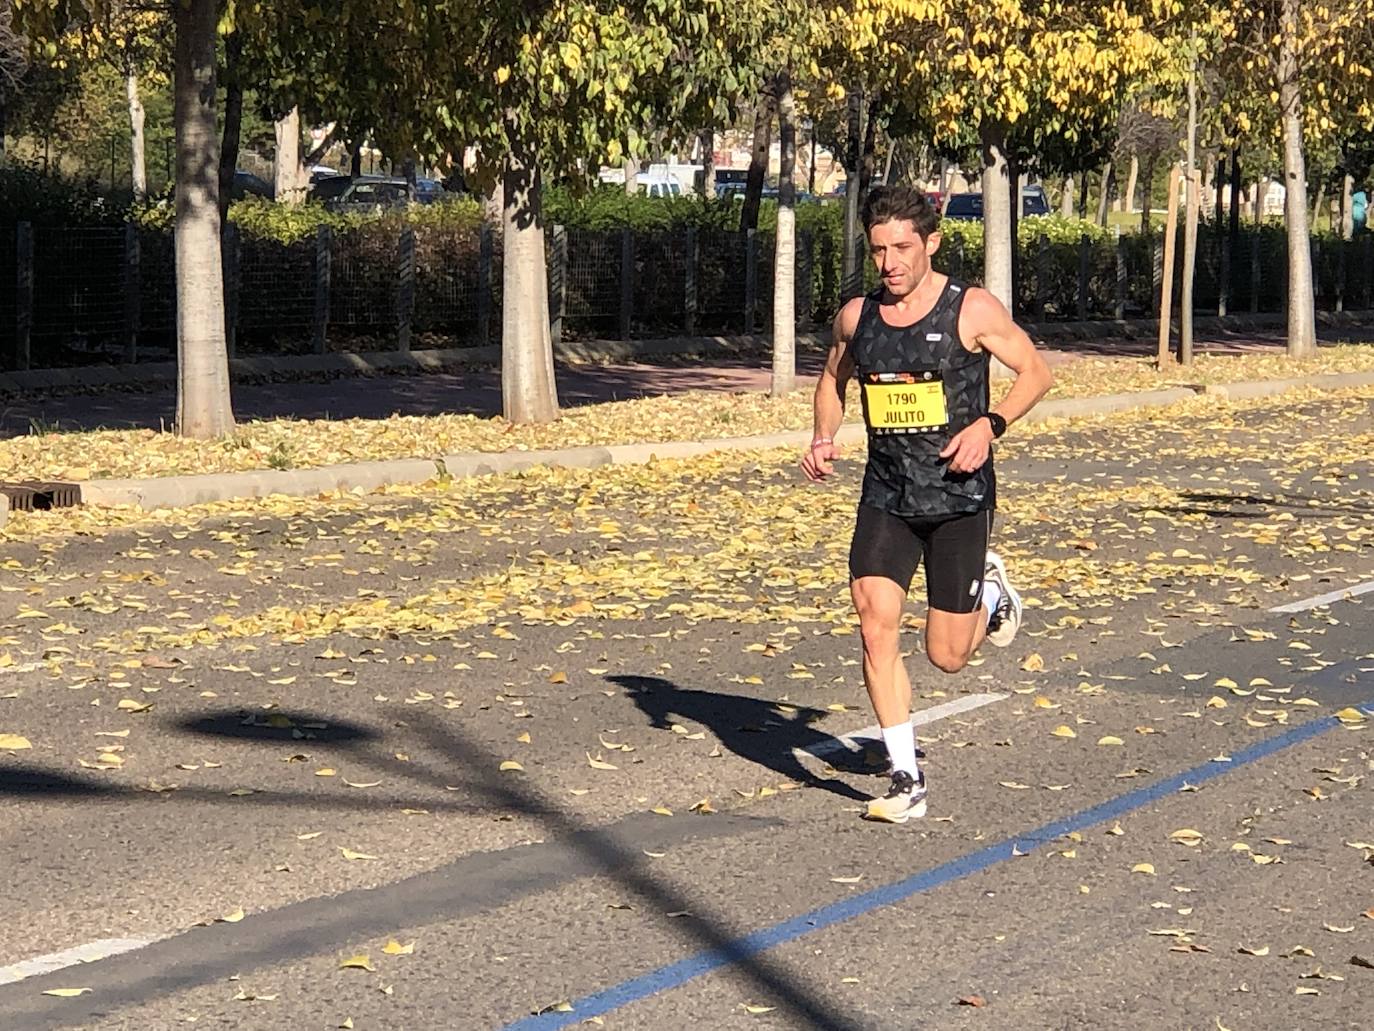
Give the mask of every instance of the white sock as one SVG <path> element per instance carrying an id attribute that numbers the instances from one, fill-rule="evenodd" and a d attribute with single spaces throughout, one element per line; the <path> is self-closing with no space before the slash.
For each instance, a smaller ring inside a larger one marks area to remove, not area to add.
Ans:
<path id="1" fill-rule="evenodd" d="M 915 752 L 914 730 L 910 720 L 894 726 L 881 728 L 882 734 L 894 772 L 905 771 L 915 779 L 918 775 Z"/>
<path id="2" fill-rule="evenodd" d="M 990 622 L 1002 597 L 1002 590 L 996 582 L 985 580 L 983 584 L 982 603 L 987 611 L 987 617 Z"/>

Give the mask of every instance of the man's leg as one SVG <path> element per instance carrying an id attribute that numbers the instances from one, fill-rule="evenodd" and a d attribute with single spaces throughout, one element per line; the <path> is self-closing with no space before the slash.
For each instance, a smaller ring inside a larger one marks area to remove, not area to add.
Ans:
<path id="1" fill-rule="evenodd" d="M 927 588 L 929 608 L 926 632 L 926 652 L 932 664 L 943 671 L 953 673 L 961 670 L 987 637 L 990 623 L 1003 598 L 1003 577 L 989 577 L 988 541 L 993 513 L 986 511 L 939 522 L 924 534 Z"/>
<path id="2" fill-rule="evenodd" d="M 915 758 L 914 732 L 910 719 L 911 686 L 900 654 L 900 619 L 909 584 L 921 557 L 920 542 L 905 521 L 877 509 L 860 508 L 850 555 L 851 593 L 860 622 L 865 686 L 878 719 L 893 768 L 892 784 L 885 795 L 870 802 L 865 812 L 867 818 L 898 823 L 925 813 L 925 784 Z"/>
<path id="3" fill-rule="evenodd" d="M 910 720 L 911 685 L 899 649 L 900 619 L 906 593 L 899 584 L 884 576 L 865 576 L 851 581 L 851 594 L 859 617 L 863 651 L 863 675 L 866 688 L 880 725 L 885 729 Z"/>

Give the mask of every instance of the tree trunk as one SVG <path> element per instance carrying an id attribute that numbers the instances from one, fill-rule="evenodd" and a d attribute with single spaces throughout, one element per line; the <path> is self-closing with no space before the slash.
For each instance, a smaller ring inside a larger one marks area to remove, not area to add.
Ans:
<path id="1" fill-rule="evenodd" d="M 1079 188 L 1079 194 L 1077 206 L 1077 212 L 1079 218 L 1087 218 L 1089 187 L 1089 177 L 1086 170 L 1082 173 Z"/>
<path id="2" fill-rule="evenodd" d="M 225 37 L 225 66 L 224 71 L 225 103 L 222 147 L 220 153 L 219 176 L 219 206 L 221 225 L 225 219 L 232 197 L 233 182 L 240 148 L 243 106 L 243 87 L 239 74 L 243 45 L 242 37 L 236 30 Z"/>
<path id="3" fill-rule="evenodd" d="M 1139 177 L 1139 168 L 1140 164 L 1138 156 L 1133 153 L 1130 160 L 1126 189 L 1122 199 L 1122 210 L 1127 213 L 1133 212 L 1136 192 Z"/>
<path id="4" fill-rule="evenodd" d="M 142 202 L 147 196 L 147 181 L 145 147 L 145 110 L 140 98 L 137 73 L 130 71 L 126 74 L 126 95 L 131 128 L 131 181 L 134 203 Z"/>
<path id="5" fill-rule="evenodd" d="M 1176 222 L 1181 172 L 1177 165 L 1170 165 L 1168 172 L 1169 179 L 1163 240 L 1161 287 L 1158 334 L 1157 368 L 1162 371 L 1165 367 L 1169 356 L 1172 319 L 1173 284 L 1174 278 Z"/>
<path id="6" fill-rule="evenodd" d="M 1353 218 L 1353 203 L 1354 177 L 1348 173 L 1344 175 L 1342 185 L 1340 235 L 1343 240 L 1349 240 L 1353 238 L 1354 223 Z"/>
<path id="7" fill-rule="evenodd" d="M 175 34 L 175 90 L 176 176 L 174 240 L 176 273 L 176 317 L 178 358 L 177 431 L 184 435 L 204 440 L 229 435 L 234 428 L 226 347 L 218 191 L 219 187 L 215 105 L 217 0 L 191 0 L 172 5 Z"/>
<path id="8" fill-rule="evenodd" d="M 550 423 L 558 418 L 559 410 L 554 373 L 548 306 L 548 292 L 539 172 L 531 152 L 520 136 L 515 116 L 508 114 L 506 132 L 510 149 L 504 174 L 502 325 L 502 392 L 504 417 L 511 423 Z"/>
<path id="9" fill-rule="evenodd" d="M 1069 175 L 1064 178 L 1060 201 L 1060 212 L 1063 217 L 1072 217 L 1074 210 L 1074 176 Z"/>
<path id="10" fill-rule="evenodd" d="M 699 144 L 702 154 L 701 162 L 703 171 L 702 173 L 701 196 L 707 199 L 714 197 L 714 131 L 708 129 L 698 133 Z"/>
<path id="11" fill-rule="evenodd" d="M 275 141 L 274 162 L 274 193 L 276 201 L 291 206 L 298 206 L 305 201 L 307 175 L 302 165 L 300 151 L 301 138 L 299 109 L 294 107 L 274 122 Z"/>
<path id="12" fill-rule="evenodd" d="M 1326 192 L 1325 183 L 1323 182 L 1318 184 L 1316 195 L 1314 199 L 1312 213 L 1309 225 L 1311 230 L 1315 232 L 1318 228 L 1318 224 L 1322 208 L 1326 200 Z"/>
<path id="13" fill-rule="evenodd" d="M 780 398 L 795 389 L 795 204 L 794 170 L 796 157 L 795 106 L 789 70 L 784 69 L 778 74 L 775 90 L 778 118 L 780 146 L 779 199 L 776 228 L 773 307 L 773 366 L 770 394 Z"/>
<path id="14" fill-rule="evenodd" d="M 1194 59 L 1188 81 L 1188 117 L 1186 198 L 1182 279 L 1180 291 L 1180 340 L 1178 358 L 1181 365 L 1191 365 L 1193 358 L 1193 298 L 1196 257 L 1197 228 L 1201 197 L 1201 181 L 1197 165 L 1197 81 L 1196 60 Z"/>
<path id="15" fill-rule="evenodd" d="M 634 195 L 638 189 L 637 175 L 638 171 L 638 162 L 632 158 L 627 157 L 623 163 L 624 187 L 626 195 Z"/>
<path id="16" fill-rule="evenodd" d="M 863 147 L 860 164 L 859 203 L 862 206 L 872 185 L 876 170 L 876 113 L 879 99 L 876 91 L 867 101 L 865 126 L 863 136 Z"/>
<path id="17" fill-rule="evenodd" d="M 845 163 L 846 181 L 843 252 L 841 260 L 841 303 L 863 293 L 863 277 L 857 238 L 861 232 L 859 223 L 861 144 L 864 116 L 864 100 L 861 92 L 856 88 L 849 93 L 847 99 L 847 154 Z"/>
<path id="18" fill-rule="evenodd" d="M 363 140 L 356 143 L 351 152 L 350 157 L 350 175 L 355 178 L 362 174 L 362 156 Z"/>
<path id="19" fill-rule="evenodd" d="M 1107 225 L 1107 211 L 1112 200 L 1112 189 L 1116 184 L 1116 170 L 1113 166 L 1111 161 L 1102 166 L 1102 197 L 1098 197 L 1098 225 Z"/>
<path id="20" fill-rule="evenodd" d="M 984 265 L 983 286 L 1004 305 L 1009 313 L 1014 312 L 1014 254 L 1016 242 L 1012 199 L 1017 190 L 1018 180 L 1009 160 L 1005 142 L 1006 126 L 989 119 L 983 123 L 981 130 L 981 184 L 984 218 Z M 991 358 L 989 375 L 994 379 L 1005 379 L 1011 375 L 1010 369 L 998 359 Z M 1018 196 L 1015 208 L 1021 206 Z"/>
<path id="21" fill-rule="evenodd" d="M 1284 153 L 1285 199 L 1285 214 L 1288 245 L 1287 350 L 1290 357 L 1299 358 L 1311 356 L 1316 352 L 1315 302 L 1311 256 L 1305 199 L 1305 161 L 1301 122 L 1302 106 L 1298 75 L 1297 53 L 1301 0 L 1283 0 L 1280 22 L 1279 63 L 1279 99 Z"/>
<path id="22" fill-rule="evenodd" d="M 1150 234 L 1150 224 L 1153 184 L 1155 175 L 1156 157 L 1155 153 L 1149 153 L 1145 159 L 1142 187 L 1142 194 L 1140 232 L 1144 235 Z"/>
<path id="23" fill-rule="evenodd" d="M 982 192 L 984 219 L 984 267 L 983 286 L 997 298 L 1010 312 L 1013 307 L 1012 287 L 1011 188 L 1005 145 L 1005 127 L 988 120 L 982 126 Z"/>
<path id="24" fill-rule="evenodd" d="M 751 156 L 739 226 L 741 232 L 757 228 L 762 190 L 766 179 L 771 142 L 772 124 L 776 100 L 770 88 L 765 88 L 756 104 L 754 116 Z"/>

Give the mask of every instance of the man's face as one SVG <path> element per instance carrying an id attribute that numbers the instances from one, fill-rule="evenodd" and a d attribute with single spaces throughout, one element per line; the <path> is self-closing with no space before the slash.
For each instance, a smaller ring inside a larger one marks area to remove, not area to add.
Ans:
<path id="1" fill-rule="evenodd" d="M 893 296 L 902 297 L 912 292 L 930 271 L 931 259 L 940 246 L 940 233 L 934 231 L 924 240 L 917 234 L 910 220 L 891 220 L 873 226 L 869 232 L 870 254 L 888 292 Z"/>

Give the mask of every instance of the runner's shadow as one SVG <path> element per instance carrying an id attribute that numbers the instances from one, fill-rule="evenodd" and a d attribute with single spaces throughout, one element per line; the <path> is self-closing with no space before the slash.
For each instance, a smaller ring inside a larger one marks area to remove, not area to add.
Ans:
<path id="1" fill-rule="evenodd" d="M 822 789 L 856 801 L 866 801 L 871 797 L 836 778 L 819 777 L 806 768 L 795 754 L 794 749 L 816 753 L 837 773 L 884 773 L 885 759 L 866 762 L 867 753 L 855 753 L 831 734 L 811 726 L 814 721 L 827 715 L 824 711 L 804 706 L 787 706 L 757 698 L 681 688 L 670 680 L 649 676 L 619 675 L 606 678 L 627 690 L 634 703 L 650 718 L 652 727 L 669 731 L 675 722 L 688 721 L 707 726 L 723 746 L 748 761 L 767 768 L 797 782 Z"/>

